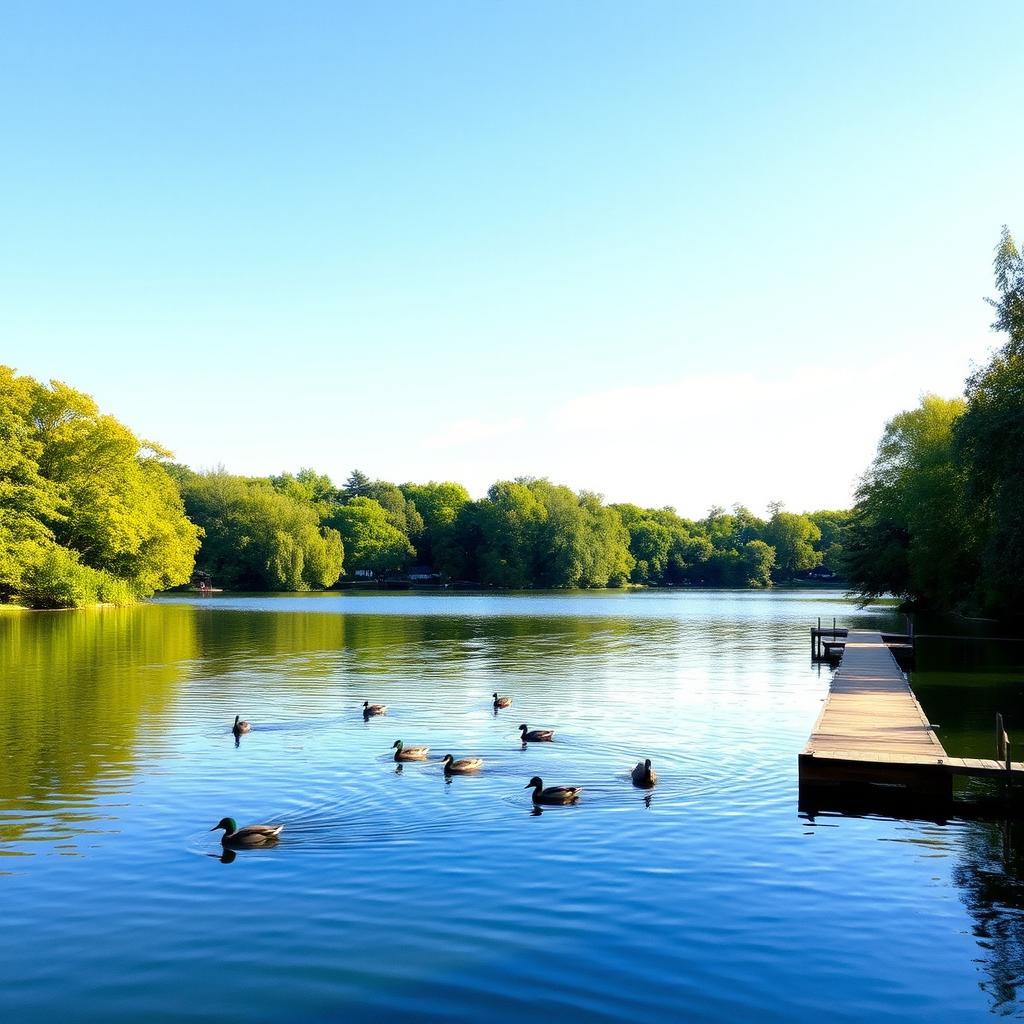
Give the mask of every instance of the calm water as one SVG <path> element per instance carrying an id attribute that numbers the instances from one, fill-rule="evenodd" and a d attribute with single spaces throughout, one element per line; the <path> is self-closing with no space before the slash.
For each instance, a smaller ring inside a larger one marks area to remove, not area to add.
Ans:
<path id="1" fill-rule="evenodd" d="M 828 686 L 828 671 L 809 664 L 808 626 L 817 617 L 898 629 L 902 618 L 819 591 L 537 596 L 415 595 L 169 599 L 132 609 L 0 616 L 0 909 L 0 1013 L 17 1020 L 375 1020 L 396 1012 L 423 1021 L 522 1021 L 524 1012 L 564 1020 L 821 1021 L 966 1021 L 1024 1014 L 1024 836 L 998 822 L 925 823 L 831 816 L 808 820 L 797 812 L 796 760 Z M 1024 680 L 1015 646 L 924 641 L 915 685 L 950 751 L 989 753 L 993 706 L 1024 722 Z M 223 864 L 212 824 L 226 814 L 244 822 L 285 821 L 282 843 Z M 482 775 L 445 782 L 437 760 L 396 770 L 389 748 L 395 739 L 487 761 Z M 532 776 L 586 787 L 580 805 L 534 813 L 524 784 Z M 648 804 L 627 773 L 643 756 L 652 757 L 661 779 Z M 522 750 L 516 725 L 557 728 L 556 743 Z M 363 699 L 390 704 L 389 716 L 362 722 Z M 229 726 L 236 711 L 254 723 L 236 748 Z M 514 708 L 494 715 L 489 700 L 494 689 L 514 695 Z"/>

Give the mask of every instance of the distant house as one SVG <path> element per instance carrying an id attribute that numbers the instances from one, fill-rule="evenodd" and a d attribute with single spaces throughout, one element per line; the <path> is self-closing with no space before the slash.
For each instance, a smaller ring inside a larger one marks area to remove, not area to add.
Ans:
<path id="1" fill-rule="evenodd" d="M 415 566 L 410 569 L 407 575 L 410 582 L 415 583 L 436 583 L 440 582 L 441 574 L 435 571 L 429 566 Z"/>
<path id="2" fill-rule="evenodd" d="M 371 579 L 375 578 L 375 574 L 372 569 L 356 569 L 353 575 L 357 578 Z"/>
<path id="3" fill-rule="evenodd" d="M 832 570 L 826 567 L 822 566 L 810 571 L 807 575 L 807 579 L 811 580 L 822 581 L 832 580 L 836 578 L 837 574 Z"/>

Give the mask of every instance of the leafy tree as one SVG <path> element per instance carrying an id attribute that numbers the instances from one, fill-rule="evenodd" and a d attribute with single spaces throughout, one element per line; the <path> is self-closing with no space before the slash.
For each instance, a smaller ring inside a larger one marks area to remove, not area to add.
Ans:
<path id="1" fill-rule="evenodd" d="M 776 550 L 774 570 L 776 580 L 790 579 L 797 574 L 817 567 L 822 561 L 822 553 L 814 547 L 821 539 L 821 531 L 809 516 L 785 512 L 778 503 L 774 509 L 773 514 L 764 531 L 764 541 Z"/>
<path id="2" fill-rule="evenodd" d="M 182 483 L 184 501 L 190 516 L 204 528 L 206 535 L 199 558 L 199 568 L 227 585 L 243 589 L 299 591 L 330 586 L 339 578 L 343 565 L 344 549 L 338 531 L 321 525 L 319 514 L 313 503 L 301 500 L 274 487 L 269 480 L 251 479 L 218 471 L 196 475 Z"/>
<path id="3" fill-rule="evenodd" d="M 965 477 L 967 497 L 976 515 L 979 538 L 979 570 L 976 591 L 977 602 L 984 611 L 999 615 L 1024 608 L 1024 414 L 1024 260 L 1005 226 L 995 261 L 995 275 L 999 298 L 989 301 L 998 312 L 992 328 L 1007 332 L 1008 339 L 987 365 L 970 378 L 967 385 L 967 410 L 954 426 L 954 458 Z"/>
<path id="4" fill-rule="evenodd" d="M 340 500 L 340 494 L 326 474 L 319 474 L 311 468 L 303 468 L 296 474 L 284 473 L 270 478 L 270 482 L 275 489 L 302 503 L 309 505 L 315 509 L 321 521 L 325 519 L 333 512 Z"/>
<path id="5" fill-rule="evenodd" d="M 485 500 L 475 503 L 466 526 L 471 525 L 478 540 L 475 560 L 480 582 L 486 585 L 507 588 L 523 588 L 534 585 L 535 555 L 538 545 L 541 528 L 548 515 L 546 507 L 524 482 L 503 481 L 492 485 Z"/>
<path id="6" fill-rule="evenodd" d="M 820 510 L 809 514 L 809 518 L 818 528 L 821 534 L 820 540 L 816 545 L 822 556 L 822 566 L 837 574 L 844 572 L 845 560 L 845 551 L 852 513 L 848 510 Z"/>
<path id="7" fill-rule="evenodd" d="M 773 571 L 775 566 L 776 552 L 769 544 L 764 541 L 756 539 L 745 543 L 742 550 L 742 563 L 746 586 L 755 588 L 768 587 L 772 586 Z"/>
<path id="8" fill-rule="evenodd" d="M 34 605 L 62 607 L 101 600 L 125 602 L 189 579 L 200 532 L 187 520 L 176 486 L 164 467 L 167 452 L 149 442 L 143 442 L 113 417 L 100 414 L 94 400 L 58 381 L 45 386 L 6 367 L 0 368 L 0 554 L 0 594 L 25 596 Z"/>
<path id="9" fill-rule="evenodd" d="M 371 484 L 365 496 L 373 499 L 385 509 L 389 523 L 406 536 L 411 543 L 420 539 L 424 529 L 424 521 L 414 501 L 407 497 L 400 488 L 391 483 L 377 480 Z"/>
<path id="10" fill-rule="evenodd" d="M 536 585 L 551 587 L 589 588 L 623 584 L 628 581 L 634 561 L 628 550 L 629 536 L 617 511 L 602 505 L 599 496 L 585 491 L 577 495 L 571 489 L 542 480 L 530 480 L 525 482 L 544 508 L 543 523 L 537 532 L 533 579 Z"/>
<path id="11" fill-rule="evenodd" d="M 431 482 L 424 484 L 404 483 L 400 488 L 403 494 L 415 507 L 423 525 L 416 545 L 419 557 L 436 568 L 460 560 L 455 534 L 454 524 L 461 510 L 470 503 L 470 497 L 463 485 L 452 482 Z"/>
<path id="12" fill-rule="evenodd" d="M 964 475 L 952 461 L 952 425 L 965 411 L 965 402 L 926 394 L 918 408 L 898 415 L 887 424 L 874 461 L 858 487 L 847 558 L 850 579 L 865 598 L 892 593 L 925 604 L 949 608 L 964 595 L 973 576 L 973 537 L 964 497 Z"/>
<path id="13" fill-rule="evenodd" d="M 331 522 L 341 533 L 348 555 L 349 573 L 367 569 L 379 577 L 399 569 L 415 556 L 415 551 L 405 535 L 389 522 L 386 510 L 375 500 L 365 497 L 355 497 L 336 510 Z"/>

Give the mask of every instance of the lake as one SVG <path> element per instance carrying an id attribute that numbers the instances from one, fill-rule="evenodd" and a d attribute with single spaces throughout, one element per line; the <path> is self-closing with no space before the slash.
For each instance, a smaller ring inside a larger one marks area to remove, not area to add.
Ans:
<path id="1" fill-rule="evenodd" d="M 829 670 L 809 663 L 809 628 L 815 621 L 901 630 L 904 618 L 884 607 L 862 610 L 837 592 L 819 591 L 550 594 L 431 594 L 167 597 L 134 608 L 0 615 L 0 908 L 0 1013 L 16 1020 L 368 1021 L 402 1013 L 418 1021 L 522 1021 L 524 1014 L 567 1021 L 969 1021 L 1024 1014 L 1024 835 L 1013 823 L 955 820 L 942 824 L 797 812 L 797 759 L 828 687 Z M 914 687 L 951 754 L 991 754 L 993 710 L 1024 723 L 1021 644 L 922 639 Z M 213 824 L 226 815 L 242 823 L 285 822 L 280 844 L 224 859 Z M 535 811 L 525 785 L 531 777 L 585 787 L 579 804 Z M 484 757 L 480 776 L 444 780 L 440 757 Z M 396 766 L 390 746 L 397 739 L 431 746 L 431 761 Z M 650 794 L 632 787 L 628 771 L 643 757 L 652 757 L 660 782 Z M 555 742 L 523 748 L 516 726 L 555 728 Z M 363 722 L 362 700 L 388 704 L 389 714 Z M 236 745 L 229 726 L 237 712 L 254 726 Z M 494 690 L 514 696 L 512 709 L 492 711 Z"/>

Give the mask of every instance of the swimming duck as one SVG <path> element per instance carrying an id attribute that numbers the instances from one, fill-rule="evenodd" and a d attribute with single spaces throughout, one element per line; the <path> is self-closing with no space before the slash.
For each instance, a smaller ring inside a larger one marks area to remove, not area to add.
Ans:
<path id="1" fill-rule="evenodd" d="M 554 730 L 544 729 L 528 730 L 527 724 L 522 724 L 518 727 L 521 732 L 521 738 L 523 742 L 545 742 L 553 740 Z"/>
<path id="2" fill-rule="evenodd" d="M 209 831 L 224 830 L 221 841 L 225 847 L 246 847 L 263 845 L 275 841 L 284 827 L 282 824 L 270 825 L 251 825 L 238 828 L 235 819 L 229 817 L 225 817 Z"/>
<path id="3" fill-rule="evenodd" d="M 420 761 L 427 760 L 429 747 L 425 746 L 405 747 L 402 740 L 398 739 L 392 746 L 395 751 L 394 758 L 395 762 L 408 761 Z"/>
<path id="4" fill-rule="evenodd" d="M 568 804 L 576 801 L 582 791 L 582 787 L 568 786 L 556 786 L 544 788 L 541 777 L 534 776 L 525 788 L 533 788 L 532 800 L 534 804 Z"/>
<path id="5" fill-rule="evenodd" d="M 657 775 L 652 766 L 650 758 L 636 765 L 631 773 L 633 785 L 642 788 L 651 788 L 657 783 Z"/>
<path id="6" fill-rule="evenodd" d="M 442 762 L 444 766 L 444 772 L 446 775 L 457 774 L 466 774 L 478 771 L 483 766 L 483 760 L 480 758 L 470 758 L 454 760 L 452 754 L 446 754 Z"/>
<path id="7" fill-rule="evenodd" d="M 493 695 L 493 705 L 494 709 L 509 708 L 512 704 L 512 698 L 509 696 L 499 696 L 496 691 Z"/>
<path id="8" fill-rule="evenodd" d="M 249 722 L 244 720 L 240 720 L 240 716 L 236 714 L 232 730 L 236 737 L 242 734 L 250 732 L 251 726 Z"/>
<path id="9" fill-rule="evenodd" d="M 370 717 L 385 714 L 387 711 L 387 706 L 380 704 L 371 704 L 367 701 L 364 701 L 363 710 L 363 714 L 364 720 Z"/>

